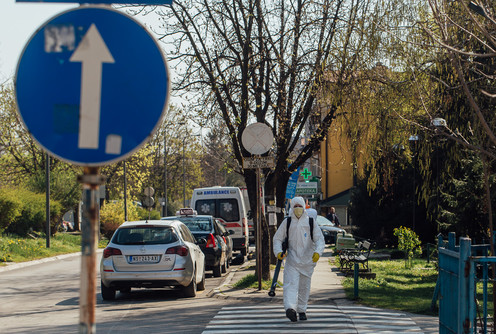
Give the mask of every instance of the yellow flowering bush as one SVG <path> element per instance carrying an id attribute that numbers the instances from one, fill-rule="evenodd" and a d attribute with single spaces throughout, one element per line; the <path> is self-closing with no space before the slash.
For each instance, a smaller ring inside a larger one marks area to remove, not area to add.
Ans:
<path id="1" fill-rule="evenodd" d="M 100 211 L 100 216 L 101 232 L 109 241 L 115 231 L 125 220 L 124 204 L 123 201 L 111 201 L 103 205 Z M 138 220 L 138 211 L 136 205 L 130 203 L 127 207 L 127 211 L 128 221 Z"/>

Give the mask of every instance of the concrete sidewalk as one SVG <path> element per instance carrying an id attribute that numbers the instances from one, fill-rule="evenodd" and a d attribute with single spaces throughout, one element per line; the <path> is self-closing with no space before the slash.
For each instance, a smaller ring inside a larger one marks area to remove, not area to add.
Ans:
<path id="1" fill-rule="evenodd" d="M 329 266 L 329 260 L 333 261 L 334 257 L 331 256 L 331 252 L 326 250 L 320 258 L 313 274 L 310 298 L 310 302 L 315 301 L 337 301 L 348 302 L 343 288 L 340 282 L 344 279 L 344 275 L 336 268 Z M 270 297 L 267 290 L 249 289 L 234 289 L 233 285 L 247 275 L 255 273 L 256 260 L 252 259 L 237 267 L 233 267 L 223 284 L 209 293 L 218 298 L 247 299 L 251 299 L 282 303 L 283 297 L 283 288 L 278 286 L 276 290 L 276 296 Z M 283 282 L 283 269 L 282 266 L 278 281 Z"/>
<path id="2" fill-rule="evenodd" d="M 345 276 L 334 264 L 334 258 L 331 251 L 326 249 L 320 258 L 313 274 L 309 304 L 326 304 L 340 306 L 362 306 L 353 300 L 347 299 L 341 283 Z M 277 287 L 276 292 L 276 296 L 270 297 L 267 290 L 249 289 L 237 289 L 233 288 L 233 284 L 237 282 L 247 275 L 255 273 L 256 261 L 252 259 L 237 267 L 233 267 L 223 284 L 217 288 L 209 292 L 209 295 L 218 298 L 224 299 L 247 300 L 270 303 L 279 303 L 283 308 L 283 291 L 282 287 Z M 400 312 L 410 318 L 422 329 L 424 333 L 437 334 L 439 329 L 438 317 L 413 314 L 405 312 Z M 279 281 L 283 282 L 283 270 L 282 268 L 279 277 Z M 381 311 L 398 311 L 381 309 Z"/>

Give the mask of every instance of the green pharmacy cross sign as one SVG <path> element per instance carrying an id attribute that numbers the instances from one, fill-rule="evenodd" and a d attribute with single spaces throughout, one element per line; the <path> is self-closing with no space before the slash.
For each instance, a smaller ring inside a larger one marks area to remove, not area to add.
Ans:
<path id="1" fill-rule="evenodd" d="M 304 168 L 303 172 L 301 174 L 305 180 L 309 180 L 308 179 L 312 174 L 312 172 L 307 169 L 309 168 Z"/>

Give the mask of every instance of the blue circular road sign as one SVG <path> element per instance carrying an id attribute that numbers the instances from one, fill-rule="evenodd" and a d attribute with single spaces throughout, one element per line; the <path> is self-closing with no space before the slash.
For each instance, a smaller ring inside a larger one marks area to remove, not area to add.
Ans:
<path id="1" fill-rule="evenodd" d="M 152 136 L 166 112 L 170 86 L 166 59 L 156 41 L 141 24 L 119 11 L 100 7 L 84 6 L 64 12 L 52 18 L 38 29 L 24 48 L 18 63 L 15 79 L 15 89 L 19 113 L 26 127 L 39 145 L 54 156 L 71 163 L 86 166 L 98 166 L 123 160 L 137 150 Z"/>

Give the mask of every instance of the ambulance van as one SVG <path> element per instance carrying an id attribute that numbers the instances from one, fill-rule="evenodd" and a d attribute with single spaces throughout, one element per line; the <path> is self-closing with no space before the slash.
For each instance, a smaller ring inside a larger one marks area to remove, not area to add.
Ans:
<path id="1" fill-rule="evenodd" d="M 200 215 L 210 215 L 220 220 L 226 229 L 235 231 L 231 236 L 233 241 L 233 249 L 239 251 L 244 257 L 248 253 L 249 241 L 249 235 L 246 209 L 241 191 L 238 187 L 222 187 L 211 187 L 194 189 L 191 202 L 191 207 Z"/>

